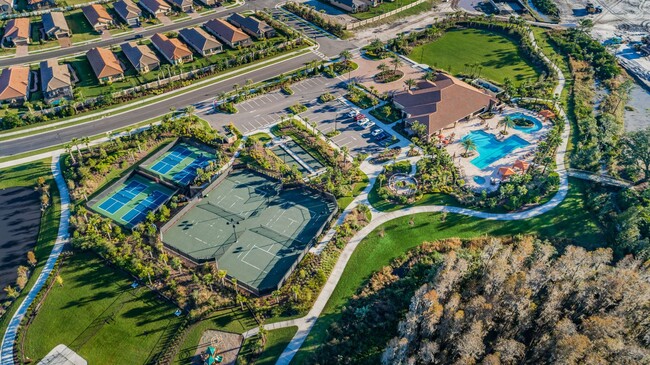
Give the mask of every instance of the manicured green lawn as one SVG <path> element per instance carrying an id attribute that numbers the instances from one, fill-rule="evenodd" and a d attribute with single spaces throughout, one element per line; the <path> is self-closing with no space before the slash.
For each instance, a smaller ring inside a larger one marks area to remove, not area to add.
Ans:
<path id="1" fill-rule="evenodd" d="M 539 73 L 531 64 L 527 63 L 518 50 L 518 45 L 511 40 L 499 34 L 483 30 L 471 29 L 449 30 L 439 39 L 431 43 L 416 47 L 409 53 L 409 58 L 417 62 L 424 63 L 456 75 L 469 71 L 470 65 L 475 64 L 482 66 L 479 76 L 502 84 L 505 78 L 510 78 L 514 84 L 519 84 L 525 80 L 536 81 Z"/>
<path id="2" fill-rule="evenodd" d="M 72 34 L 71 43 L 77 43 L 101 37 L 90 25 L 84 15 L 81 9 L 72 11 L 65 16 L 66 20 Z"/>
<path id="3" fill-rule="evenodd" d="M 174 315 L 175 307 L 158 299 L 155 294 L 143 286 L 133 289 L 130 285 L 132 281 L 130 277 L 107 266 L 94 254 L 86 252 L 78 252 L 66 260 L 60 272 L 64 286 L 54 284 L 41 309 L 27 331 L 25 341 L 25 355 L 36 360 L 41 359 L 55 346 L 62 343 L 73 349 L 91 364 L 109 363 L 120 364 L 146 364 L 156 354 L 163 349 L 167 340 L 177 329 L 181 319 Z"/>
<path id="4" fill-rule="evenodd" d="M 349 13 L 349 15 L 360 20 L 368 19 L 391 11 L 396 9 L 407 5 L 416 1 L 417 0 L 397 0 L 389 2 L 387 1 L 382 3 L 376 7 L 370 7 L 368 11 L 356 13 Z"/>
<path id="5" fill-rule="evenodd" d="M 355 184 L 350 195 L 348 195 L 337 198 L 337 202 L 340 210 L 345 209 L 354 199 L 357 196 L 366 188 L 369 182 L 368 176 L 364 174 L 363 179 Z"/>
<path id="6" fill-rule="evenodd" d="M 374 116 L 381 121 L 385 123 L 390 124 L 394 123 L 402 118 L 402 114 L 400 110 L 394 107 L 393 103 L 388 103 L 383 106 L 376 107 L 370 110 L 370 114 Z M 390 109 L 390 113 L 387 116 L 384 109 L 387 107 Z"/>
<path id="7" fill-rule="evenodd" d="M 242 333 L 249 329 L 257 326 L 257 323 L 249 311 L 242 311 L 238 308 L 233 308 L 220 311 L 214 313 L 207 318 L 192 326 L 185 338 L 179 349 L 178 354 L 173 364 L 185 365 L 190 364 L 192 358 L 197 348 L 197 346 L 204 331 L 211 329 L 236 333 Z"/>
<path id="8" fill-rule="evenodd" d="M 448 214 L 445 221 L 441 221 L 442 215 L 438 213 L 425 213 L 402 217 L 385 223 L 363 240 L 352 255 L 339 282 L 312 331 L 291 364 L 301 364 L 316 347 L 325 341 L 329 325 L 338 319 L 342 308 L 350 297 L 355 293 L 372 274 L 406 251 L 419 245 L 423 242 L 452 237 L 470 238 L 482 235 L 494 235 L 537 234 L 543 237 L 565 238 L 574 240 L 576 244 L 592 249 L 605 246 L 604 237 L 592 216 L 584 205 L 584 198 L 581 192 L 583 185 L 581 181 L 570 179 L 571 187 L 568 195 L 564 202 L 550 212 L 531 219 L 510 222 L 485 220 L 460 215 Z M 413 217 L 413 225 L 408 223 Z M 383 229 L 384 237 L 379 234 Z"/>
<path id="9" fill-rule="evenodd" d="M 267 342 L 264 350 L 253 364 L 258 365 L 274 365 L 299 328 L 295 326 L 292 327 L 282 328 L 280 329 L 268 331 L 267 336 Z M 238 360 L 248 352 L 246 351 L 251 351 L 250 347 L 252 344 L 255 338 L 252 338 L 245 341 L 241 351 Z M 239 360 L 237 363 L 242 364 Z"/>
<path id="10" fill-rule="evenodd" d="M 44 176 L 51 184 L 51 195 L 52 205 L 45 213 L 42 219 L 37 240 L 33 250 L 37 259 L 37 264 L 25 288 L 18 297 L 8 309 L 6 313 L 0 319 L 0 333 L 4 334 L 9 321 L 11 317 L 25 297 L 29 290 L 33 285 L 41 271 L 50 253 L 56 238 L 60 216 L 60 201 L 58 189 L 52 179 L 50 171 L 50 159 L 45 159 L 40 161 L 0 170 L 0 189 L 11 187 L 25 186 L 32 187 L 36 185 L 36 181 L 39 176 Z"/>
<path id="11" fill-rule="evenodd" d="M 255 138 L 259 141 L 264 144 L 272 140 L 272 137 L 268 134 L 264 132 L 259 132 L 250 136 L 249 138 Z"/>

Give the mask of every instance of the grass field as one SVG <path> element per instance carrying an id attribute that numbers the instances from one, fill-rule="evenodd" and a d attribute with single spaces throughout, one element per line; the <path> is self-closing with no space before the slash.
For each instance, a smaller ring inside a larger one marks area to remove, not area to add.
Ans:
<path id="1" fill-rule="evenodd" d="M 257 323 L 249 311 L 242 311 L 238 308 L 233 308 L 220 311 L 214 313 L 209 317 L 199 322 L 192 327 L 190 329 L 179 349 L 179 353 L 173 363 L 177 365 L 186 365 L 190 363 L 202 335 L 204 331 L 211 329 L 236 333 L 242 333 L 248 329 L 256 327 Z"/>
<path id="2" fill-rule="evenodd" d="M 425 213 L 402 217 L 385 223 L 363 240 L 352 255 L 338 284 L 309 336 L 294 359 L 293 364 L 300 364 L 326 339 L 328 326 L 338 319 L 347 301 L 364 283 L 372 274 L 406 251 L 419 245 L 423 242 L 452 237 L 470 238 L 482 235 L 496 235 L 537 234 L 544 237 L 575 239 L 575 243 L 590 249 L 604 246 L 604 237 L 597 224 L 584 205 L 584 198 L 582 192 L 583 182 L 571 179 L 571 187 L 568 195 L 564 202 L 547 214 L 525 220 L 508 222 L 484 220 L 450 213 L 443 222 L 439 213 Z M 412 216 L 413 224 L 408 224 Z M 384 237 L 379 234 L 383 229 Z"/>
<path id="3" fill-rule="evenodd" d="M 514 84 L 519 84 L 525 80 L 537 80 L 539 73 L 531 64 L 527 63 L 518 50 L 518 45 L 511 40 L 501 35 L 487 31 L 474 29 L 464 29 L 460 30 L 451 30 L 447 32 L 439 39 L 431 43 L 416 47 L 409 53 L 409 58 L 417 62 L 424 63 L 456 75 L 463 73 L 468 66 L 476 63 L 481 66 L 480 77 L 502 84 L 505 78 L 510 78 Z"/>
<path id="4" fill-rule="evenodd" d="M 263 352 L 254 362 L 255 365 L 274 365 L 299 328 L 293 325 L 292 327 L 283 328 L 275 330 L 268 331 L 267 336 L 267 341 Z M 237 364 L 242 364 L 239 360 L 242 356 L 246 356 L 251 350 L 251 346 L 256 337 L 253 337 L 244 341 Z"/>
<path id="5" fill-rule="evenodd" d="M 25 355 L 33 359 L 41 359 L 55 346 L 62 343 L 73 349 L 91 364 L 144 364 L 165 345 L 165 340 L 176 331 L 181 319 L 174 315 L 175 307 L 159 300 L 156 295 L 145 287 L 131 288 L 131 278 L 108 267 L 93 254 L 80 252 L 67 259 L 61 270 L 63 286 L 55 284 L 48 295 L 43 306 L 27 330 L 25 341 Z"/>
<path id="6" fill-rule="evenodd" d="M 33 250 L 37 259 L 37 264 L 25 288 L 11 306 L 7 309 L 7 313 L 0 318 L 0 333 L 4 334 L 9 321 L 19 304 L 21 303 L 41 272 L 48 256 L 49 256 L 57 235 L 60 215 L 60 202 L 58 190 L 52 179 L 50 169 L 50 160 L 47 159 L 11 168 L 0 170 L 0 189 L 12 186 L 36 186 L 36 179 L 40 176 L 44 176 L 51 184 L 51 199 L 52 203 L 49 209 L 45 213 L 42 219 L 37 240 Z"/>
<path id="7" fill-rule="evenodd" d="M 84 15 L 81 9 L 78 9 L 66 14 L 65 18 L 72 34 L 71 42 L 77 43 L 94 39 L 101 37 L 90 25 Z"/>
<path id="8" fill-rule="evenodd" d="M 368 11 L 361 12 L 355 13 L 349 13 L 349 15 L 357 19 L 362 20 L 368 19 L 376 16 L 381 15 L 399 8 L 411 4 L 417 0 L 396 0 L 391 2 L 383 2 L 376 7 L 370 7 Z"/>

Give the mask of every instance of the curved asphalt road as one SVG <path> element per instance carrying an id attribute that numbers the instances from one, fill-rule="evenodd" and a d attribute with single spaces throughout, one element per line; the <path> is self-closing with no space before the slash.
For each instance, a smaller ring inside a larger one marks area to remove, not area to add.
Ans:
<path id="1" fill-rule="evenodd" d="M 247 79 L 251 79 L 255 82 L 259 82 L 301 67 L 312 60 L 319 59 L 315 54 L 310 52 L 295 58 L 284 61 L 241 75 L 200 88 L 175 97 L 172 101 L 165 100 L 136 109 L 132 112 L 108 117 L 92 122 L 30 136 L 25 138 L 0 142 L 0 156 L 9 156 L 52 146 L 67 142 L 74 138 L 78 138 L 96 135 L 115 130 L 153 118 L 161 116 L 169 112 L 171 106 L 181 108 L 193 104 L 198 108 L 211 101 L 212 98 L 220 92 L 227 92 L 232 91 L 232 85 L 236 84 L 243 85 Z"/>

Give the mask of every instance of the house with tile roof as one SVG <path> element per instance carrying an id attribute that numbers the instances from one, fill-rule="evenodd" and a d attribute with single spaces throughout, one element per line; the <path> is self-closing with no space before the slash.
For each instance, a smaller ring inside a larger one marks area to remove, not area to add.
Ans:
<path id="1" fill-rule="evenodd" d="M 401 110 L 407 127 L 411 125 L 417 121 L 425 126 L 428 136 L 438 133 L 444 129 L 455 126 L 459 121 L 468 120 L 475 116 L 492 109 L 498 100 L 491 95 L 449 75 L 439 73 L 434 81 L 425 80 L 418 82 L 415 88 L 394 94 L 393 102 L 396 107 Z"/>
<path id="2" fill-rule="evenodd" d="M 57 59 L 53 58 L 40 62 L 40 74 L 41 88 L 45 102 L 49 104 L 57 104 L 64 99 L 73 99 L 73 91 L 70 71 L 67 65 L 60 65 Z"/>
<path id="3" fill-rule="evenodd" d="M 167 0 L 168 3 L 172 5 L 172 7 L 184 12 L 191 12 L 193 9 L 193 1 L 191 0 Z"/>
<path id="4" fill-rule="evenodd" d="M 357 0 L 329 0 L 330 4 L 341 9 L 354 13 L 366 11 L 372 6 L 376 6 L 375 4 L 379 3 L 379 1 Z"/>
<path id="5" fill-rule="evenodd" d="M 234 48 L 252 45 L 252 41 L 250 37 L 242 31 L 224 20 L 216 18 L 218 19 L 212 19 L 205 23 L 205 29 L 230 47 Z"/>
<path id="6" fill-rule="evenodd" d="M 100 84 L 110 83 L 108 82 L 118 81 L 124 78 L 122 67 L 114 54 L 111 50 L 104 48 L 93 48 L 86 53 L 86 56 Z"/>
<path id="7" fill-rule="evenodd" d="M 140 25 L 140 18 L 142 15 L 142 11 L 130 0 L 119 0 L 113 3 L 113 7 L 118 16 L 128 25 L 132 27 L 136 27 Z"/>
<path id="8" fill-rule="evenodd" d="M 143 74 L 158 68 L 160 65 L 160 61 L 153 51 L 147 45 L 139 45 L 135 42 L 129 42 L 121 45 L 121 48 L 124 54 L 131 64 L 139 73 Z"/>
<path id="9" fill-rule="evenodd" d="M 33 11 L 39 9 L 51 7 L 55 5 L 55 0 L 27 0 L 27 10 Z"/>
<path id="10" fill-rule="evenodd" d="M 0 0 L 0 15 L 2 15 L 10 13 L 13 11 L 14 1 L 12 0 Z"/>
<path id="11" fill-rule="evenodd" d="M 223 45 L 215 38 L 200 28 L 185 28 L 179 31 L 179 37 L 187 44 L 197 52 L 203 56 L 206 56 L 222 52 L 223 50 Z"/>
<path id="12" fill-rule="evenodd" d="M 237 13 L 233 13 L 228 19 L 228 21 L 237 27 L 241 28 L 242 30 L 258 39 L 270 38 L 275 36 L 276 32 L 274 28 L 269 25 L 265 22 L 258 19 L 253 16 L 243 16 Z"/>
<path id="13" fill-rule="evenodd" d="M 30 38 L 30 18 L 15 18 L 7 21 L 5 26 L 3 39 L 3 43 L 15 46 L 28 45 Z"/>
<path id="14" fill-rule="evenodd" d="M 199 3 L 204 5 L 205 6 L 210 7 L 214 7 L 221 6 L 222 1 L 220 0 L 198 0 Z"/>
<path id="15" fill-rule="evenodd" d="M 147 12 L 157 18 L 160 15 L 166 15 L 170 13 L 172 8 L 171 5 L 167 4 L 162 0 L 140 0 L 138 4 Z"/>
<path id="16" fill-rule="evenodd" d="M 93 4 L 86 6 L 82 7 L 82 11 L 85 17 L 93 28 L 100 33 L 114 25 L 113 19 L 104 7 L 100 4 Z"/>
<path id="17" fill-rule="evenodd" d="M 193 61 L 193 53 L 186 45 L 176 38 L 169 38 L 161 33 L 156 33 L 151 39 L 152 44 L 163 56 L 169 63 L 175 65 Z"/>
<path id="18" fill-rule="evenodd" d="M 66 20 L 63 12 L 50 12 L 42 15 L 43 31 L 46 36 L 50 39 L 57 39 L 67 37 L 69 38 L 72 34 Z"/>
<path id="19" fill-rule="evenodd" d="M 31 73 L 29 67 L 23 66 L 13 66 L 6 69 L 4 69 L 0 75 L 0 103 L 8 103 L 9 105 L 16 106 L 20 105 L 29 99 L 29 87 L 31 80 Z"/>

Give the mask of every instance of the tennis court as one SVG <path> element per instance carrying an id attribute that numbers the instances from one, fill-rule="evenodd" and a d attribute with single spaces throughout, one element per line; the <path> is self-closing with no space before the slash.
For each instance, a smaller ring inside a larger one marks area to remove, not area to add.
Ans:
<path id="1" fill-rule="evenodd" d="M 274 290 L 291 267 L 307 248 L 310 242 L 322 229 L 336 208 L 336 204 L 307 189 L 281 189 L 276 181 L 251 170 L 238 170 L 233 172 L 203 198 L 201 202 L 191 209 L 163 234 L 163 242 L 190 257 L 197 262 L 212 261 L 216 258 L 220 269 L 226 270 L 228 275 L 259 292 Z"/>
<path id="2" fill-rule="evenodd" d="M 303 176 L 306 176 L 310 174 L 310 172 L 279 145 L 277 145 L 270 149 L 274 154 L 280 158 L 284 163 L 290 167 L 296 166 Z"/>
<path id="3" fill-rule="evenodd" d="M 144 168 L 158 175 L 174 181 L 183 186 L 189 185 L 197 177 L 197 168 L 204 168 L 209 165 L 210 161 L 214 161 L 217 155 L 205 151 L 185 143 L 179 143 L 161 156 L 152 163 Z"/>
<path id="4" fill-rule="evenodd" d="M 312 170 L 317 171 L 324 167 L 321 163 L 293 140 L 291 140 L 284 143 L 285 147 L 306 163 Z"/>
<path id="5" fill-rule="evenodd" d="M 91 206 L 92 209 L 105 216 L 129 228 L 131 228 L 144 220 L 149 212 L 156 209 L 170 198 L 175 193 L 171 189 L 148 180 L 141 176 L 135 175 L 128 179 L 118 186 L 107 196 Z"/>

